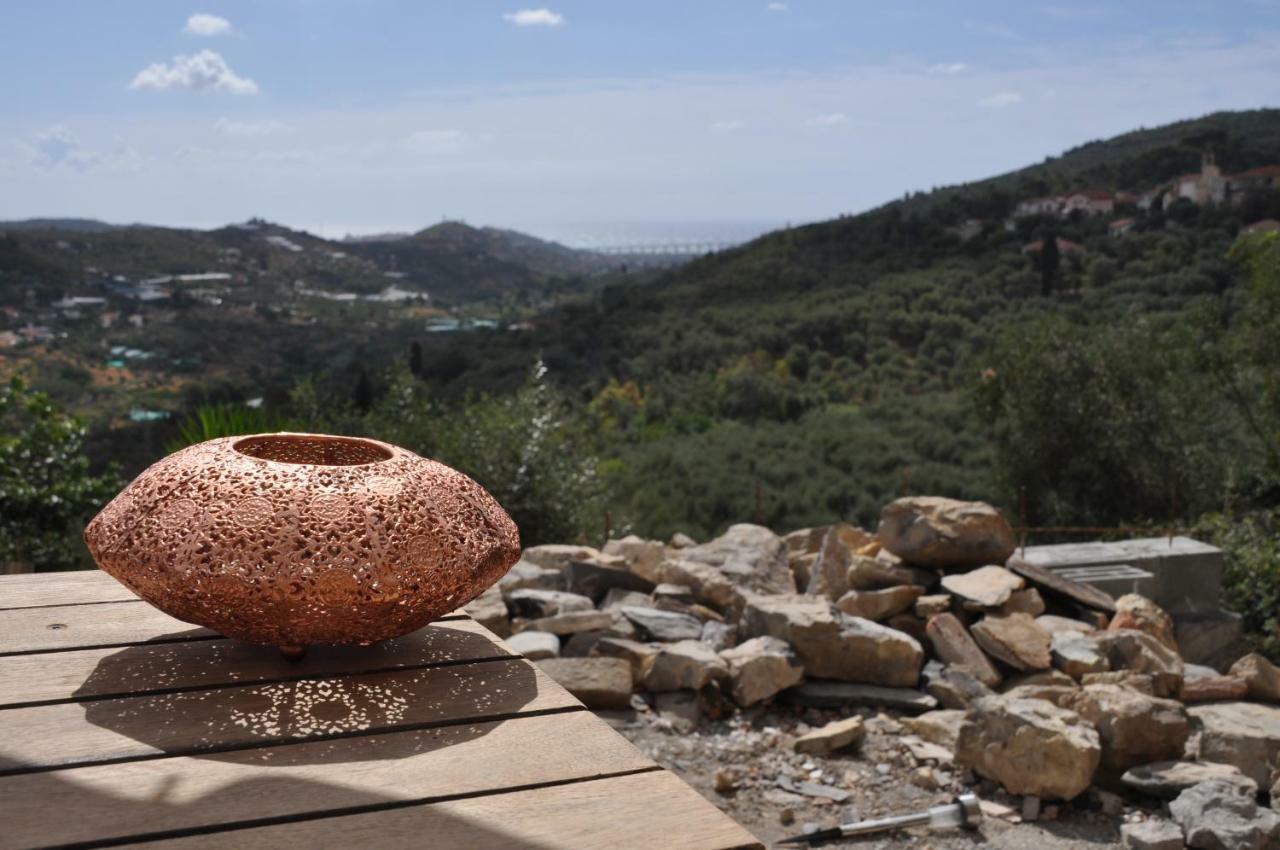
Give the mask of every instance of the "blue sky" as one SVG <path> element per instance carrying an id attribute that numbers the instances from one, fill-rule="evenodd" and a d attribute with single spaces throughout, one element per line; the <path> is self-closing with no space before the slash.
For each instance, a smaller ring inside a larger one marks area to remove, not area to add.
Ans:
<path id="1" fill-rule="evenodd" d="M 392 0 L 284 0 L 200 3 L 46 1 L 7 5 L 0 37 L 0 188 L 0 218 L 63 215 L 207 227 L 256 215 L 331 234 L 421 227 L 445 216 L 579 241 L 587 232 L 643 226 L 705 232 L 824 218 L 873 206 L 904 192 L 1004 172 L 1088 140 L 1218 110 L 1280 105 L 1280 2 L 958 3 L 685 0 L 681 2 L 396 2 Z"/>

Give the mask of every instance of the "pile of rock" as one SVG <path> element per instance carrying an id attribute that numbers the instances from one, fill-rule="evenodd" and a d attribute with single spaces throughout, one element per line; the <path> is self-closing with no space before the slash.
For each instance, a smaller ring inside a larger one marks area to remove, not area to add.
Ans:
<path id="1" fill-rule="evenodd" d="M 1246 794 L 1280 795 L 1280 670 L 1258 655 L 1241 658 L 1226 673 L 1182 662 L 1168 614 L 1136 594 L 1116 599 L 1019 559 L 1009 523 L 990 505 L 916 496 L 886 505 L 875 535 L 845 524 L 778 534 L 757 525 L 737 525 L 715 540 L 700 545 L 681 535 L 667 543 L 631 537 L 609 541 L 603 549 L 563 545 L 533 547 L 499 584 L 467 609 L 592 708 L 654 707 L 695 724 L 699 713 L 713 716 L 773 699 L 820 708 L 877 707 L 924 715 L 915 719 L 964 767 L 1028 798 L 1071 800 L 1095 783 L 1155 797 L 1185 796 L 1205 782 L 1232 782 Z M 1220 801 L 1208 806 L 1241 818 L 1242 807 L 1220 793 L 1203 791 L 1187 799 Z M 1175 812 L 1175 819 L 1192 841 L 1191 821 Z"/>

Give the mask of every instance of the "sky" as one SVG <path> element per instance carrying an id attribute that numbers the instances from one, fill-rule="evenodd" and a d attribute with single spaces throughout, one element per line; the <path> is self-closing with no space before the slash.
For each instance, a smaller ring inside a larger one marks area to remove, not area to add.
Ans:
<path id="1" fill-rule="evenodd" d="M 419 229 L 446 218 L 519 229 L 580 245 L 682 238 L 732 240 L 771 227 L 861 211 L 912 191 L 999 174 L 1094 139 L 1220 110 L 1280 106 L 1280 0 L 1117 2 L 864 2 L 860 0 L 547 0 L 548 6 L 491 0 L 254 0 L 250 2 L 46 0 L 6 4 L 0 33 L 0 219 L 61 216 L 208 228 L 257 216 L 326 235 Z"/>

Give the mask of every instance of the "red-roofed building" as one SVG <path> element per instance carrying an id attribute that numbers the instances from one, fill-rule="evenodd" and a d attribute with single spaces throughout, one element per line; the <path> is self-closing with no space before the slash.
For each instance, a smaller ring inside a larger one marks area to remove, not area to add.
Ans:
<path id="1" fill-rule="evenodd" d="M 1280 231 L 1280 221 L 1273 219 L 1264 219 L 1253 223 L 1243 228 L 1241 233 L 1248 234 L 1263 232 L 1273 232 Z"/>
<path id="2" fill-rule="evenodd" d="M 1068 215 L 1077 210 L 1086 215 L 1107 215 L 1113 212 L 1115 203 L 1113 195 L 1103 190 L 1091 189 L 1074 191 L 1068 194 L 1062 211 L 1063 215 Z"/>
<path id="3" fill-rule="evenodd" d="M 1111 222 L 1109 226 L 1109 232 L 1112 237 L 1119 237 L 1131 231 L 1136 224 L 1136 220 L 1132 218 L 1122 218 Z"/>

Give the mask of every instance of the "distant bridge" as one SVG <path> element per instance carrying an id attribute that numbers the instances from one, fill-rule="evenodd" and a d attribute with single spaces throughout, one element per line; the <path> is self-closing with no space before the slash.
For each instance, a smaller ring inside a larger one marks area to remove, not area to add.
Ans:
<path id="1" fill-rule="evenodd" d="M 578 250 L 599 254 L 614 256 L 653 256 L 682 257 L 699 256 L 735 247 L 742 242 L 707 242 L 645 243 L 583 247 Z"/>

